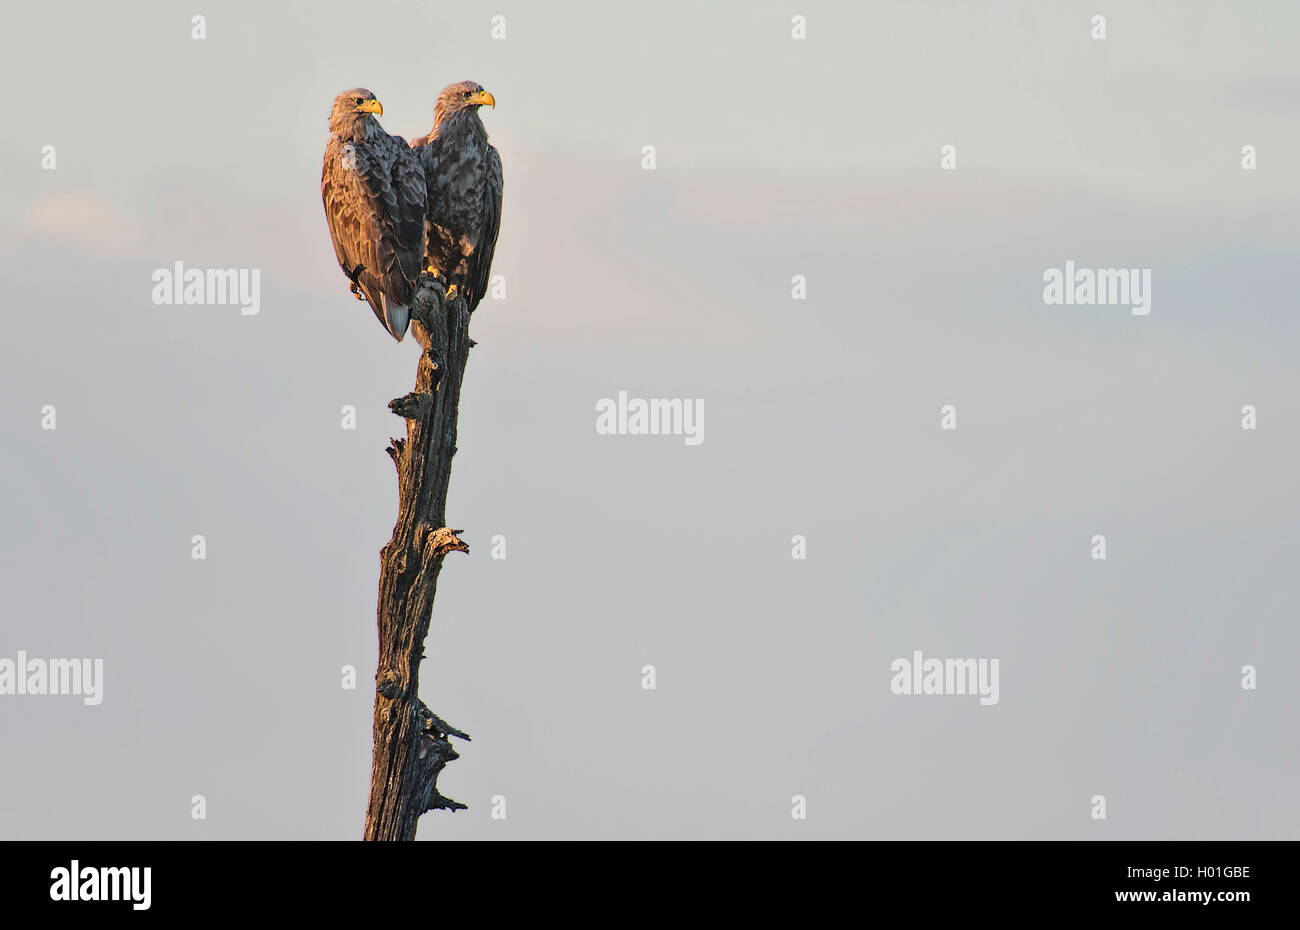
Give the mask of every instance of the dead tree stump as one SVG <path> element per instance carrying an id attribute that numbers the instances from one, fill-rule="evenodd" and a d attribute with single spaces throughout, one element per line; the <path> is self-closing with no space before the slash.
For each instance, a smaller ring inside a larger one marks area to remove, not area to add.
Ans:
<path id="1" fill-rule="evenodd" d="M 419 675 L 440 569 L 447 552 L 469 552 L 459 532 L 446 526 L 445 509 L 452 459 L 456 451 L 458 406 L 464 371 L 472 341 L 468 335 L 470 312 L 462 297 L 448 299 L 441 284 L 424 274 L 412 304 L 412 331 L 422 348 L 414 391 L 389 403 L 390 410 L 406 419 L 406 439 L 393 439 L 387 450 L 397 466 L 400 508 L 391 539 L 382 550 L 377 611 L 379 650 L 374 711 L 372 776 L 364 833 L 366 840 L 409 840 L 415 837 L 418 818 L 429 809 L 463 810 L 466 806 L 440 794 L 436 779 L 449 761 L 459 758 L 449 739 L 470 737 L 445 723 L 420 700 L 418 693 Z"/>

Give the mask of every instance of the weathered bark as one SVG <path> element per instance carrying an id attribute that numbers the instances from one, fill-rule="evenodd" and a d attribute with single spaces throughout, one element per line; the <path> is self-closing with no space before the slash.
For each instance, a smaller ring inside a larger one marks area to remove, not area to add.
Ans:
<path id="1" fill-rule="evenodd" d="M 374 745 L 370 794 L 365 827 L 365 840 L 409 840 L 415 837 L 418 818 L 427 810 L 466 808 L 438 791 L 437 778 L 447 763 L 458 757 L 448 738 L 470 739 L 432 713 L 418 697 L 419 675 L 440 569 L 448 551 L 469 552 L 456 531 L 446 527 L 445 508 L 452 458 L 456 450 L 458 404 L 464 370 L 472 340 L 468 337 L 469 313 L 463 298 L 447 299 L 441 284 L 424 275 L 412 306 L 412 332 L 423 347 L 413 392 L 390 402 L 390 409 L 407 420 L 406 439 L 393 439 L 388 451 L 397 466 L 400 503 L 392 538 L 382 551 L 377 612 L 379 648 L 373 730 Z"/>

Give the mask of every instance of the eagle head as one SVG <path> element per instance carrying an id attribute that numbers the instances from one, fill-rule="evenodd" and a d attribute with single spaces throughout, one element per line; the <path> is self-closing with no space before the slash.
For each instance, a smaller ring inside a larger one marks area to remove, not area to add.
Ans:
<path id="1" fill-rule="evenodd" d="M 332 132 L 344 135 L 352 135 L 359 125 L 364 126 L 367 121 L 373 121 L 373 115 L 383 115 L 383 107 L 373 93 L 363 88 L 353 88 L 340 94 L 335 98 L 330 117 L 330 128 Z"/>
<path id="2" fill-rule="evenodd" d="M 448 85 L 440 94 L 435 105 L 435 126 L 452 116 L 463 111 L 474 113 L 483 105 L 495 106 L 495 100 L 492 94 L 474 81 L 464 81 Z"/>

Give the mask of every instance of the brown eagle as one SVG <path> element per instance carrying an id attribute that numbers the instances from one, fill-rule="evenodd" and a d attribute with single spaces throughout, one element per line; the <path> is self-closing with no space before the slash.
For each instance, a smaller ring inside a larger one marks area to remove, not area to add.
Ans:
<path id="1" fill-rule="evenodd" d="M 331 135 L 325 151 L 322 175 L 322 197 L 336 256 L 358 299 L 366 299 L 381 323 L 399 342 L 407 331 L 410 305 L 425 254 L 426 183 L 421 165 L 403 138 L 387 134 L 374 116 L 383 114 L 382 106 L 370 91 L 358 87 L 336 96 L 329 122 Z"/>
<path id="2" fill-rule="evenodd" d="M 447 284 L 449 294 L 458 293 L 464 297 L 471 313 L 485 294 L 500 226 L 503 184 L 501 161 L 497 149 L 488 143 L 488 134 L 477 112 L 482 105 L 496 106 L 493 95 L 471 80 L 448 85 L 436 100 L 432 132 L 410 143 L 422 167 L 426 185 L 426 267 Z"/>

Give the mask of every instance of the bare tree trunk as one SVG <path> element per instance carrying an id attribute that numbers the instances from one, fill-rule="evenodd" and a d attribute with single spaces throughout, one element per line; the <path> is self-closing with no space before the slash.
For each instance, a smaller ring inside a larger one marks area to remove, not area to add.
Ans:
<path id="1" fill-rule="evenodd" d="M 452 458 L 456 450 L 458 403 L 471 340 L 468 335 L 469 311 L 462 297 L 447 301 L 443 287 L 424 275 L 412 305 L 412 331 L 422 347 L 414 391 L 389 403 L 390 409 L 407 420 L 407 439 L 393 439 L 388 451 L 397 466 L 400 499 L 399 512 L 391 540 L 382 550 L 377 612 L 379 648 L 373 728 L 374 743 L 370 794 L 365 826 L 365 840 L 409 840 L 415 837 L 418 818 L 429 809 L 464 810 L 465 806 L 438 793 L 437 777 L 449 761 L 459 758 L 448 737 L 470 738 L 432 714 L 418 696 L 419 672 L 441 565 L 448 551 L 469 552 L 456 531 L 445 527 L 445 508 Z"/>

